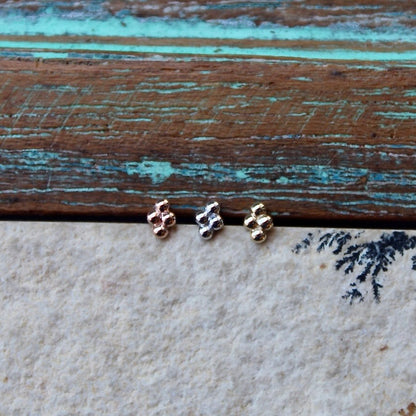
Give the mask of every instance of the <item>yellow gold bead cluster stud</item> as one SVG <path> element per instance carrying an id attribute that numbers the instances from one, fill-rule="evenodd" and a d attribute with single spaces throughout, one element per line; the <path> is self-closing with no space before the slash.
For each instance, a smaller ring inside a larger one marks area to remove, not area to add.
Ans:
<path id="1" fill-rule="evenodd" d="M 273 221 L 271 216 L 267 214 L 266 208 L 263 203 L 258 203 L 253 205 L 250 209 L 250 213 L 244 220 L 244 225 L 250 232 L 252 240 L 257 243 L 263 243 L 267 238 L 267 232 L 271 230 L 273 226 Z"/>
<path id="2" fill-rule="evenodd" d="M 173 212 L 170 212 L 169 207 L 169 203 L 167 199 L 157 202 L 154 206 L 154 211 L 150 212 L 147 216 L 147 220 L 149 224 L 153 226 L 153 234 L 157 237 L 161 239 L 166 238 L 169 233 L 168 229 L 176 224 L 176 218 Z"/>

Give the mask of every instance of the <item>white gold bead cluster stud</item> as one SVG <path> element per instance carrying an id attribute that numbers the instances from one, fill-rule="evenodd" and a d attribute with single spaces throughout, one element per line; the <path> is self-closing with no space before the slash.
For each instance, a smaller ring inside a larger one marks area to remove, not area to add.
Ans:
<path id="1" fill-rule="evenodd" d="M 252 240 L 257 243 L 263 243 L 267 238 L 267 232 L 272 229 L 273 225 L 273 221 L 271 217 L 267 213 L 266 209 L 263 203 L 258 203 L 253 205 L 250 209 L 251 213 L 244 219 L 244 226 L 250 231 Z"/>
<path id="2" fill-rule="evenodd" d="M 176 224 L 176 218 L 173 212 L 170 212 L 169 207 L 169 203 L 167 199 L 157 202 L 154 206 L 154 210 L 147 215 L 147 219 L 148 223 L 152 225 L 153 229 L 153 234 L 157 237 L 161 239 L 166 238 L 169 233 L 168 229 Z"/>
<path id="3" fill-rule="evenodd" d="M 220 206 L 218 202 L 213 201 L 208 203 L 205 207 L 203 211 L 197 213 L 195 219 L 197 224 L 198 224 L 200 236 L 204 239 L 207 240 L 212 238 L 215 231 L 221 230 L 224 226 L 224 222 L 219 214 L 220 210 Z"/>

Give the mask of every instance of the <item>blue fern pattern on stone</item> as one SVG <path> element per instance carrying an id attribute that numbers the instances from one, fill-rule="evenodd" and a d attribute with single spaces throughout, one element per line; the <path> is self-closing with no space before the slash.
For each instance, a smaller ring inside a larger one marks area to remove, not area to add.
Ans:
<path id="1" fill-rule="evenodd" d="M 379 302 L 381 298 L 380 291 L 383 287 L 379 280 L 382 272 L 387 272 L 390 265 L 396 260 L 397 254 L 403 255 L 405 251 L 415 249 L 416 247 L 416 236 L 410 236 L 404 232 L 400 231 L 396 231 L 389 233 L 383 233 L 378 240 L 368 242 L 353 244 L 353 241 L 360 236 L 362 232 L 353 234 L 349 232 L 341 231 L 327 233 L 321 236 L 317 243 L 317 251 L 321 252 L 326 249 L 331 249 L 332 253 L 337 256 L 342 256 L 335 263 L 336 270 L 343 270 L 346 275 L 355 274 L 355 280 L 349 284 L 349 288 L 342 297 L 348 300 L 352 303 L 356 301 L 362 302 L 365 298 L 359 288 L 365 282 L 370 279 L 374 299 Z M 303 242 L 296 245 L 293 251 L 298 254 L 308 245 Z M 412 258 L 412 269 L 416 271 L 416 254 Z M 314 236 L 308 233 L 307 239 L 309 246 Z"/>
<path id="2" fill-rule="evenodd" d="M 319 244 L 317 250 L 319 253 L 327 247 L 335 247 L 332 254 L 339 254 L 343 248 L 352 238 L 351 234 L 349 232 L 345 232 L 341 231 L 342 232 L 331 233 L 327 233 L 322 236 L 319 240 Z"/>
<path id="3" fill-rule="evenodd" d="M 308 233 L 307 235 L 300 243 L 296 244 L 295 248 L 292 250 L 297 254 L 299 254 L 301 251 L 306 249 L 311 246 L 312 241 L 314 236 L 313 237 L 313 233 Z"/>

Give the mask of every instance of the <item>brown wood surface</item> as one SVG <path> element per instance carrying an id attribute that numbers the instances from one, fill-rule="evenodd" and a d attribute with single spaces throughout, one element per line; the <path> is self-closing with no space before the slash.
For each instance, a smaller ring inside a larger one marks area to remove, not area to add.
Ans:
<path id="1" fill-rule="evenodd" d="M 57 218 L 127 220 L 142 219 L 157 199 L 165 197 L 170 199 L 180 221 L 190 221 L 192 213 L 209 199 L 216 198 L 221 202 L 227 221 L 239 222 L 252 202 L 260 200 L 284 222 L 320 224 L 326 221 L 370 225 L 392 222 L 411 226 L 416 220 L 415 119 L 416 61 L 401 56 L 412 56 L 413 17 L 411 8 L 406 2 L 391 2 L 363 3 L 358 16 L 355 2 L 339 1 L 326 4 L 315 2 L 284 2 L 274 5 L 227 2 L 186 2 L 178 9 L 173 2 L 158 1 L 159 7 L 150 7 L 150 2 L 105 2 L 97 10 L 91 2 L 61 2 L 52 9 L 62 22 L 73 18 L 75 11 L 86 20 L 120 16 L 121 7 L 135 18 L 185 19 L 189 31 L 196 14 L 202 22 L 250 18 L 260 31 L 264 22 L 303 29 L 312 13 L 317 27 L 329 28 L 334 24 L 358 24 L 373 41 L 350 38 L 344 26 L 345 39 L 268 39 L 259 37 L 223 38 L 116 36 L 115 30 L 107 35 L 94 36 L 87 33 L 50 35 L 40 33 L 22 34 L 0 29 L 0 42 L 5 48 L 0 51 L 0 217 L 5 218 Z M 35 20 L 35 16 L 56 17 L 40 2 L 0 2 L 0 17 L 16 11 Z M 411 35 L 401 38 L 393 29 L 387 37 L 378 29 L 388 20 Z"/>
<path id="2" fill-rule="evenodd" d="M 222 200 L 226 214 L 237 214 L 245 209 L 252 200 L 263 199 L 273 212 L 298 218 L 349 218 L 364 219 L 370 214 L 381 219 L 403 217 L 414 219 L 413 201 L 405 199 L 410 190 L 407 183 L 414 179 L 416 137 L 413 120 L 400 119 L 400 114 L 413 105 L 406 93 L 413 88 L 413 69 L 388 66 L 365 69 L 346 64 L 321 65 L 308 62 L 290 63 L 245 62 L 243 68 L 240 63 L 172 62 L 137 62 L 87 65 L 84 61 L 56 62 L 1 61 L 3 86 L 0 91 L 1 130 L 1 213 L 77 214 L 88 213 L 121 216 L 145 213 L 156 198 L 168 195 L 184 215 L 211 196 Z M 144 175 L 134 169 L 136 163 L 148 165 Z M 389 112 L 398 117 L 387 124 L 381 123 Z M 169 167 L 171 174 L 158 173 L 160 163 Z"/>

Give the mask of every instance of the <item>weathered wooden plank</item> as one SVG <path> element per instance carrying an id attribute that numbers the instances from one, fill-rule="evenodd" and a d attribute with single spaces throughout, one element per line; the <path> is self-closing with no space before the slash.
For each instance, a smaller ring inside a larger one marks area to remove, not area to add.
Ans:
<path id="1" fill-rule="evenodd" d="M 0 51 L 2 56 L 31 56 L 35 58 L 59 57 L 64 58 L 77 56 L 79 52 L 90 51 L 90 57 L 101 59 L 115 59 L 107 53 L 196 54 L 219 56 L 266 56 L 337 60 L 416 60 L 414 45 L 416 41 L 415 10 L 409 2 L 365 2 L 357 5 L 345 0 L 340 0 L 326 4 L 302 1 L 262 2 L 175 2 L 162 0 L 155 2 L 96 2 L 89 1 L 75 2 L 0 1 Z M 285 20 L 290 14 L 295 20 Z"/>
<path id="2" fill-rule="evenodd" d="M 252 200 L 263 199 L 273 212 L 294 219 L 415 220 L 416 199 L 414 192 L 416 183 L 415 160 L 416 138 L 414 130 L 416 85 L 413 77 L 414 67 L 383 63 L 343 63 L 273 60 L 208 62 L 202 57 L 190 60 L 160 60 L 98 62 L 49 60 L 45 62 L 0 60 L 0 115 L 0 211 L 2 215 L 54 215 L 58 213 L 72 215 L 92 214 L 119 217 L 143 215 L 156 198 L 166 196 L 171 199 L 179 215 L 187 215 L 211 196 L 222 201 L 225 215 L 239 217 Z"/>
<path id="3" fill-rule="evenodd" d="M 169 196 L 179 216 L 185 217 L 208 198 L 215 197 L 223 202 L 225 216 L 239 218 L 253 199 L 263 199 L 274 213 L 295 220 L 399 221 L 403 224 L 415 221 L 415 109 L 416 27 L 415 11 L 409 2 L 366 1 L 358 4 L 349 0 L 338 0 L 325 4 L 316 1 L 248 2 L 175 2 L 162 0 L 155 2 L 75 2 L 0 1 L 0 216 L 71 216 L 114 219 L 142 217 L 156 198 Z"/>

